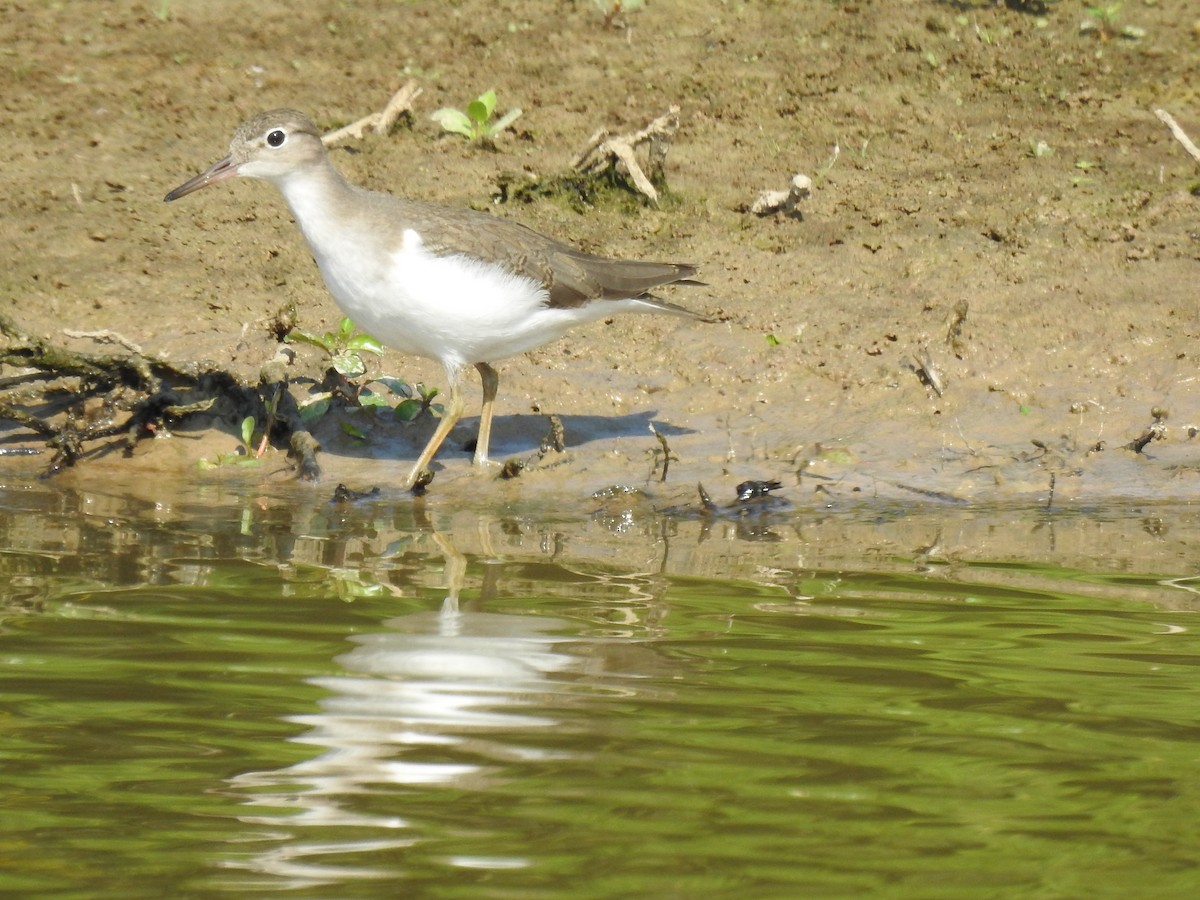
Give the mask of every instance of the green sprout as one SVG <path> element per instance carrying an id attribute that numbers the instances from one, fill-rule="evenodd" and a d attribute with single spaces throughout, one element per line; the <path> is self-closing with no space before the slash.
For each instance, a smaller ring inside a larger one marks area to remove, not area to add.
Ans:
<path id="1" fill-rule="evenodd" d="M 1088 7 L 1086 11 L 1092 27 L 1084 30 L 1097 30 L 1101 39 L 1106 40 L 1110 39 L 1118 34 L 1117 25 L 1123 3 L 1119 2 L 1114 2 L 1095 6 Z"/>
<path id="2" fill-rule="evenodd" d="M 490 121 L 495 111 L 497 100 L 495 90 L 488 90 L 467 105 L 466 111 L 445 107 L 437 110 L 431 114 L 431 118 L 440 124 L 445 131 L 462 135 L 470 140 L 480 142 L 489 142 L 511 125 L 523 113 L 520 108 L 513 108 L 496 121 Z"/>
<path id="3" fill-rule="evenodd" d="M 1137 26 L 1129 25 L 1119 26 L 1119 21 L 1123 5 L 1120 1 L 1092 6 L 1087 8 L 1087 14 L 1089 18 L 1082 23 L 1080 31 L 1086 33 L 1095 32 L 1103 42 L 1117 37 L 1133 40 L 1137 40 L 1145 36 L 1145 30 Z"/>
<path id="4" fill-rule="evenodd" d="M 347 400 L 356 408 L 371 410 L 388 407 L 399 422 L 410 423 L 426 412 L 440 417 L 444 412 L 444 405 L 432 402 L 439 392 L 437 388 L 427 388 L 421 384 L 411 385 L 401 379 L 386 375 L 363 380 L 367 367 L 362 353 L 383 354 L 383 346 L 376 338 L 364 333 L 357 333 L 351 319 L 343 317 L 336 332 L 327 332 L 320 336 L 297 330 L 289 331 L 284 341 L 309 344 L 325 352 L 330 358 L 330 370 L 336 377 L 331 388 L 326 380 L 325 389 L 312 394 L 299 404 L 300 419 L 308 426 L 329 412 L 335 398 Z M 356 425 L 344 422 L 342 431 L 357 441 L 364 441 L 367 435 Z M 386 391 L 373 390 L 371 385 L 381 385 Z M 399 399 L 393 409 L 391 397 Z"/>
<path id="5" fill-rule="evenodd" d="M 402 422 L 414 422 L 418 417 L 427 412 L 440 418 L 444 413 L 444 405 L 431 402 L 439 393 L 438 388 L 426 388 L 423 384 L 418 383 L 396 393 L 405 398 L 394 408 L 394 415 Z"/>
<path id="6" fill-rule="evenodd" d="M 253 439 L 256 428 L 256 419 L 252 416 L 246 416 L 240 424 L 241 446 L 236 450 L 218 455 L 215 461 L 210 461 L 204 457 L 197 461 L 197 467 L 205 470 L 230 465 L 249 467 L 261 465 L 262 446 L 256 451 Z M 263 441 L 265 446 L 265 434 Z"/>
<path id="7" fill-rule="evenodd" d="M 366 373 L 366 364 L 361 355 L 364 351 L 382 356 L 384 347 L 378 340 L 369 335 L 355 332 L 355 325 L 349 317 L 342 317 L 337 333 L 327 332 L 319 337 L 310 333 L 298 330 L 291 330 L 284 338 L 285 342 L 304 343 L 325 351 L 330 358 L 330 366 L 338 374 L 346 378 L 357 378 Z"/>
<path id="8" fill-rule="evenodd" d="M 1076 175 L 1071 178 L 1072 185 L 1077 187 L 1091 182 L 1093 180 L 1087 175 L 1092 169 L 1100 167 L 1100 164 L 1091 160 L 1081 159 L 1074 162 L 1074 168 L 1079 170 L 1080 174 Z"/>
<path id="9" fill-rule="evenodd" d="M 358 405 L 365 408 L 391 407 L 390 401 L 384 394 L 371 390 L 368 385 L 377 384 L 384 386 L 389 394 L 400 399 L 392 411 L 395 418 L 401 422 L 408 423 L 415 421 L 421 414 L 428 412 L 439 417 L 444 413 L 444 405 L 432 403 L 440 391 L 436 388 L 426 388 L 422 383 L 412 384 L 390 376 L 380 376 L 369 382 L 360 389 L 357 396 Z"/>

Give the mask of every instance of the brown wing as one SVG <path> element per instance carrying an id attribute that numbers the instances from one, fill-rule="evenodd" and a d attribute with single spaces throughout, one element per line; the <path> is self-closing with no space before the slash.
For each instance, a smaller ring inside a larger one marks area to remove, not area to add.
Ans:
<path id="1" fill-rule="evenodd" d="M 642 297 L 653 288 L 668 284 L 700 284 L 690 279 L 698 270 L 692 265 L 614 259 L 587 253 L 541 234 L 519 223 L 472 210 L 398 200 L 408 226 L 418 231 L 427 247 L 436 254 L 459 253 L 489 260 L 540 282 L 546 286 L 551 307 L 572 308 L 596 299 L 621 299 Z M 682 307 L 655 301 L 664 311 L 687 312 Z"/>
<path id="2" fill-rule="evenodd" d="M 574 307 L 595 299 L 621 299 L 643 297 L 652 289 L 666 284 L 699 284 L 690 278 L 698 271 L 694 265 L 611 259 L 590 254 L 567 247 L 551 252 L 547 257 L 554 278 L 549 285 L 550 305 L 557 307 Z"/>

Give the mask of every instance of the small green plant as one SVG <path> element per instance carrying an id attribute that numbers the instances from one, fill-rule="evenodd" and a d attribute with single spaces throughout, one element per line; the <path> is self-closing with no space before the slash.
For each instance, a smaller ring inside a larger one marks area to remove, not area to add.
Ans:
<path id="1" fill-rule="evenodd" d="M 1074 186 L 1090 183 L 1092 179 L 1086 174 L 1095 168 L 1098 168 L 1100 164 L 1091 160 L 1081 159 L 1075 162 L 1074 167 L 1081 173 L 1072 177 L 1071 182 Z"/>
<path id="2" fill-rule="evenodd" d="M 402 422 L 414 422 L 418 417 L 427 412 L 440 418 L 444 413 L 444 404 L 431 402 L 439 393 L 438 388 L 426 388 L 423 384 L 419 383 L 408 387 L 408 391 L 397 392 L 404 397 L 394 410 L 394 415 Z"/>
<path id="3" fill-rule="evenodd" d="M 341 397 L 361 409 L 391 408 L 394 416 L 404 423 L 412 422 L 426 412 L 440 417 L 444 412 L 444 405 L 432 402 L 439 392 L 437 388 L 427 388 L 422 384 L 411 385 L 401 379 L 386 375 L 361 380 L 366 373 L 366 363 L 362 355 L 367 352 L 382 355 L 383 345 L 372 336 L 356 332 L 354 323 L 346 316 L 340 321 L 338 332 L 327 332 L 320 336 L 297 330 L 289 331 L 284 341 L 304 343 L 324 351 L 329 357 L 331 370 L 337 377 L 333 386 L 313 394 L 299 404 L 299 414 L 304 423 L 310 425 L 328 412 L 335 397 Z M 356 440 L 366 440 L 365 431 L 352 423 L 343 423 L 343 431 Z M 381 385 L 386 391 L 373 390 L 371 385 Z M 399 398 L 393 409 L 391 398 Z"/>
<path id="4" fill-rule="evenodd" d="M 1118 25 L 1123 6 L 1123 2 L 1112 2 L 1089 7 L 1086 10 L 1088 18 L 1081 24 L 1080 31 L 1086 33 L 1096 33 L 1103 42 L 1119 37 L 1135 41 L 1145 36 L 1145 29 L 1131 25 Z"/>
<path id="5" fill-rule="evenodd" d="M 431 118 L 440 124 L 445 131 L 462 135 L 472 141 L 490 141 L 510 126 L 523 113 L 520 108 L 513 108 L 495 122 L 491 121 L 496 108 L 497 98 L 494 90 L 488 90 L 469 103 L 465 111 L 448 107 L 440 108 L 431 114 Z"/>
<path id="6" fill-rule="evenodd" d="M 293 329 L 284 338 L 285 342 L 304 343 L 324 351 L 330 356 L 330 364 L 334 371 L 346 378 L 357 378 L 366 373 L 366 364 L 361 355 L 365 351 L 379 355 L 383 355 L 383 346 L 378 340 L 369 335 L 355 332 L 355 325 L 349 317 L 342 317 L 337 332 L 327 332 L 319 337 L 310 333 Z"/>
<path id="7" fill-rule="evenodd" d="M 341 426 L 344 433 L 355 441 L 356 444 L 365 444 L 367 436 L 365 432 L 352 423 L 348 422 L 343 422 Z"/>
<path id="8" fill-rule="evenodd" d="M 252 416 L 247 416 L 242 420 L 240 428 L 242 445 L 236 450 L 219 455 L 214 462 L 202 457 L 197 463 L 197 467 L 205 470 L 223 466 L 234 465 L 248 467 L 261 465 L 260 457 L 265 445 L 265 434 L 262 446 L 256 452 L 253 439 L 256 428 L 256 419 Z"/>
<path id="9" fill-rule="evenodd" d="M 366 383 L 358 392 L 356 398 L 359 406 L 366 408 L 390 407 L 391 403 L 385 394 L 370 390 L 369 384 L 382 384 L 389 394 L 400 399 L 392 411 L 395 418 L 402 422 L 408 423 L 416 420 L 422 413 L 429 412 L 440 417 L 444 412 L 444 405 L 432 403 L 440 391 L 436 388 L 426 388 L 422 383 L 412 384 L 391 376 L 380 376 Z"/>
<path id="10" fill-rule="evenodd" d="M 1120 1 L 1088 7 L 1086 11 L 1092 26 L 1091 30 L 1097 31 L 1102 40 L 1107 40 L 1118 34 L 1117 25 L 1123 5 Z"/>

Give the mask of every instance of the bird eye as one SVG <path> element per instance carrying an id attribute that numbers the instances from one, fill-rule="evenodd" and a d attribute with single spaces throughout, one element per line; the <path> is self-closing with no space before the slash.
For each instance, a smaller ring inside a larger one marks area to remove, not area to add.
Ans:
<path id="1" fill-rule="evenodd" d="M 266 139 L 268 144 L 273 147 L 278 147 L 282 145 L 286 138 L 286 134 L 283 130 L 277 129 L 272 131 L 268 134 Z"/>

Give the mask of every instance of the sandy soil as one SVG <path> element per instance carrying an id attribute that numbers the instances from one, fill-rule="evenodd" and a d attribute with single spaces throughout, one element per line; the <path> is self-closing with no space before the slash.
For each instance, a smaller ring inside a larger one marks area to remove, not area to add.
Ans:
<path id="1" fill-rule="evenodd" d="M 1063 0 L 1040 11 L 985 2 L 649 2 L 609 29 L 593 2 L 204 2 L 142 2 L 2 5 L 4 137 L 1 309 L 25 328 L 80 350 L 99 350 L 95 338 L 68 338 L 63 330 L 117 332 L 149 354 L 214 361 L 252 380 L 278 347 L 269 325 L 286 302 L 298 304 L 300 328 L 320 332 L 339 316 L 299 235 L 271 186 L 241 179 L 165 205 L 164 193 L 223 154 L 235 125 L 263 108 L 298 106 L 331 130 L 378 108 L 409 77 L 424 87 L 412 121 L 390 135 L 348 143 L 334 158 L 350 178 L 375 189 L 490 210 L 600 253 L 700 263 L 707 287 L 674 289 L 670 299 L 725 320 L 713 325 L 624 316 L 502 365 L 495 456 L 529 456 L 547 429 L 538 411 L 562 414 L 569 449 L 509 483 L 476 476 L 457 447 L 473 435 L 474 417 L 466 418 L 442 453 L 435 488 L 445 495 L 585 494 L 607 483 L 657 483 L 655 423 L 675 454 L 668 482 L 680 494 L 700 480 L 724 497 L 741 478 L 781 478 L 797 498 L 926 497 L 980 501 L 1046 498 L 1053 475 L 1057 499 L 1200 498 L 1200 399 L 1193 390 L 1200 325 L 1200 169 L 1152 112 L 1163 106 L 1200 139 L 1200 19 L 1188 0 L 1124 3 L 1118 24 L 1144 29 L 1137 41 L 1080 32 L 1086 5 Z M 668 158 L 669 199 L 630 213 L 615 203 L 579 212 L 554 201 L 494 204 L 502 178 L 556 175 L 599 125 L 621 132 L 641 126 L 677 103 L 684 121 Z M 351 440 L 332 419 L 321 432 L 326 483 L 396 483 L 433 424 L 408 426 L 358 417 L 368 441 Z M 192 476 L 196 458 L 238 445 L 233 425 L 206 434 L 142 443 L 134 456 L 84 463 L 67 477 L 87 480 L 115 465 Z M 525 113 L 493 152 L 441 132 L 428 113 L 490 89 Z M 755 217 L 744 210 L 761 189 L 782 188 L 799 171 L 815 181 L 801 217 Z M 436 385 L 443 379 L 436 364 L 389 354 L 374 370 Z M 1155 410 L 1168 412 L 1162 437 L 1138 452 L 1123 448 L 1152 425 Z M 292 376 L 320 376 L 321 355 L 300 348 Z M 248 477 L 289 478 L 283 453 Z M 941 396 L 919 377 L 919 359 L 938 371 Z M 34 463 L 3 459 L 14 478 Z"/>

